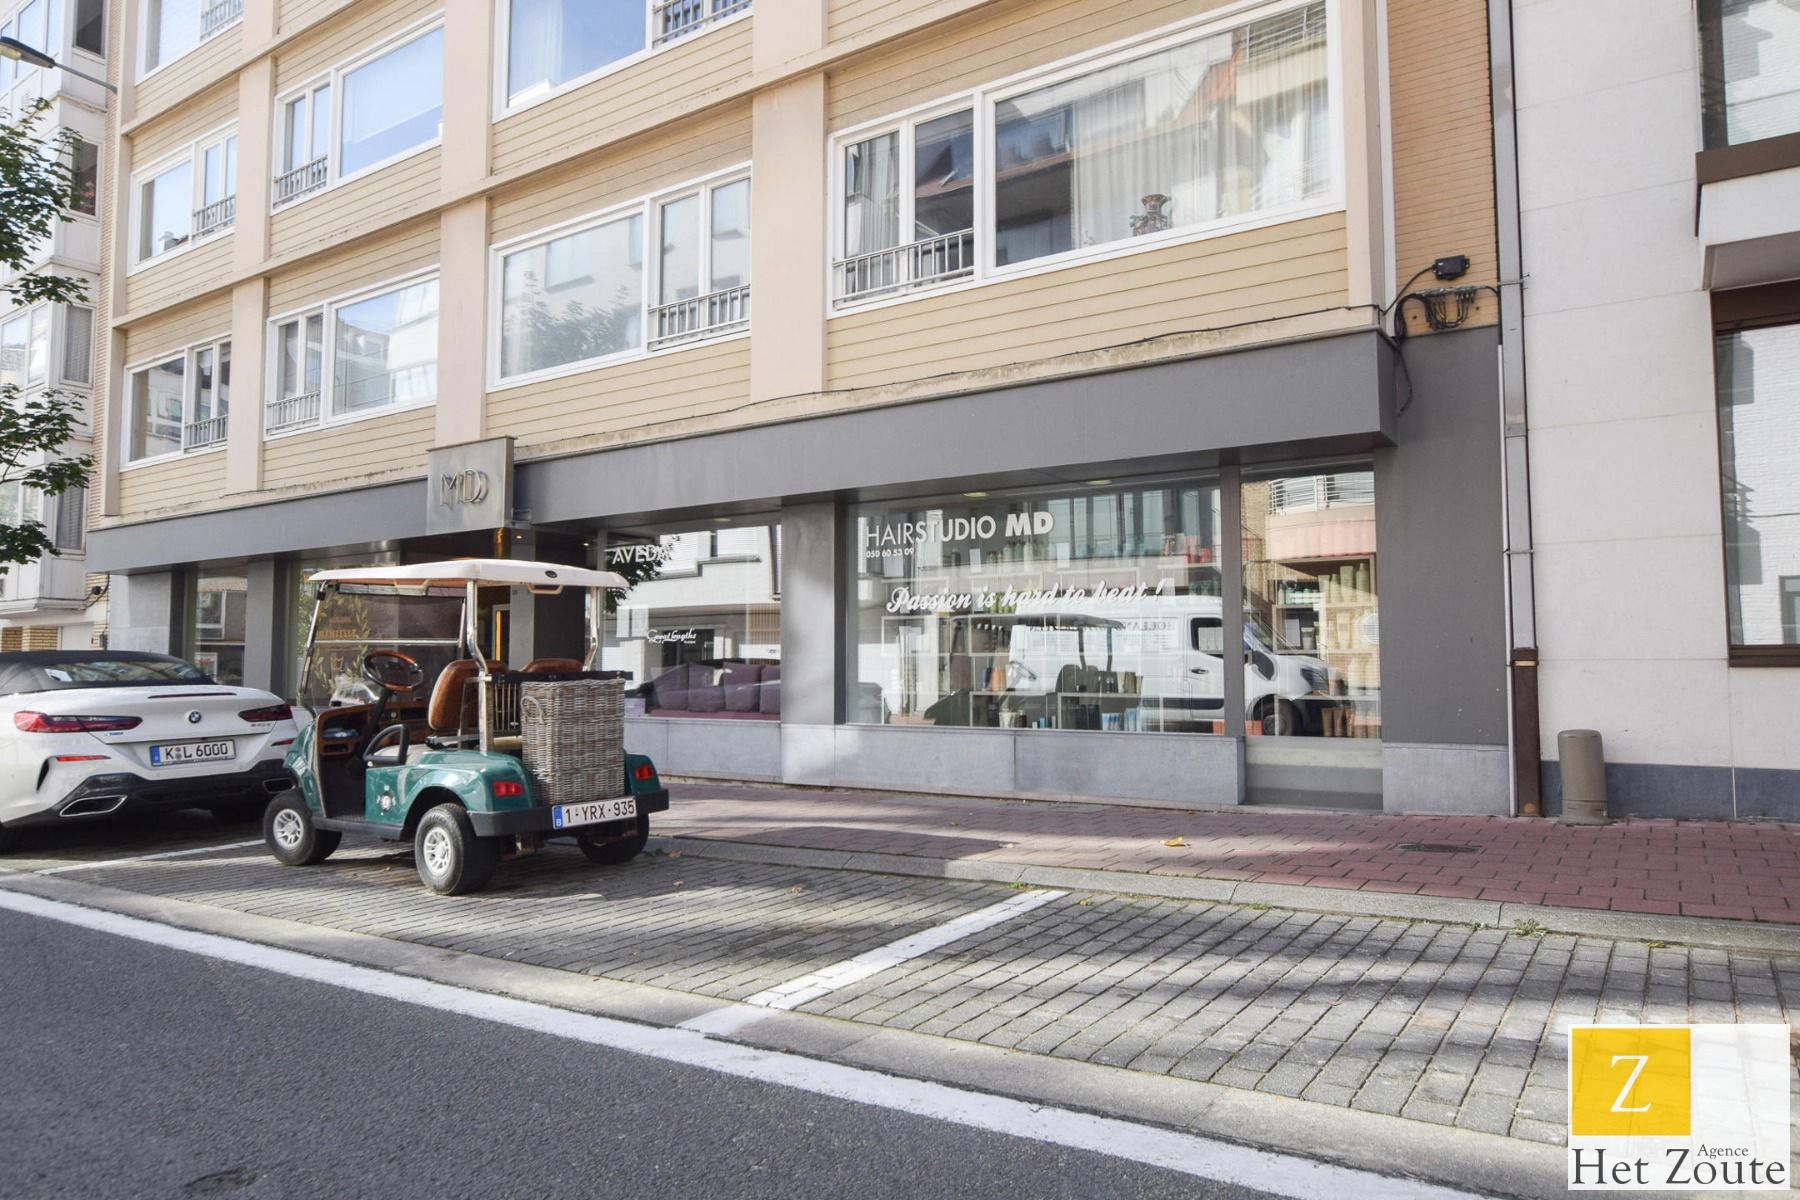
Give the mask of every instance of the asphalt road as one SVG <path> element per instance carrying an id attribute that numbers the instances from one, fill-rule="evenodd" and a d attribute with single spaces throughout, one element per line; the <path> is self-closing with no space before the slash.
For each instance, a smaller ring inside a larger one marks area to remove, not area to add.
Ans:
<path id="1" fill-rule="evenodd" d="M 700 1200 L 740 1197 L 964 1198 L 1212 1197 L 1248 1200 L 1261 1194 L 1137 1164 L 735 1078 L 282 976 L 37 918 L 0 911 L 0 1195 L 4 1200 L 379 1197 L 383 1200 L 591 1196 Z"/>

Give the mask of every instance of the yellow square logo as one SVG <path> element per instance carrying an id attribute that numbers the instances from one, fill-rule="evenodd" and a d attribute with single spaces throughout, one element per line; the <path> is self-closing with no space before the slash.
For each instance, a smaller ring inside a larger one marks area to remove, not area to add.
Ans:
<path id="1" fill-rule="evenodd" d="M 1570 1115 L 1572 1136 L 1690 1136 L 1692 1124 L 1692 1031 L 1686 1027 L 1575 1027 L 1570 1030 Z"/>

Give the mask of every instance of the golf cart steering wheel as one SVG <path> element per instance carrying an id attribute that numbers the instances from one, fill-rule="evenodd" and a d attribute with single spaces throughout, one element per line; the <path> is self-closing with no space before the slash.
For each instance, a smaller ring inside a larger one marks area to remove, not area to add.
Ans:
<path id="1" fill-rule="evenodd" d="M 404 693 L 413 691 L 423 682 L 424 672 L 417 660 L 402 652 L 390 649 L 373 649 L 364 654 L 361 665 L 364 678 L 382 693 Z M 402 669 L 403 675 L 398 681 L 391 673 L 396 667 Z"/>

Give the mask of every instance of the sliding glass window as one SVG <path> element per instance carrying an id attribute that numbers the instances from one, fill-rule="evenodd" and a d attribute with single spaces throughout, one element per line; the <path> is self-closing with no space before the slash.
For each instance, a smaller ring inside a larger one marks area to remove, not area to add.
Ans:
<path id="1" fill-rule="evenodd" d="M 504 256 L 502 270 L 501 374 L 508 377 L 638 350 L 643 344 L 644 218 L 636 212 Z"/>
<path id="2" fill-rule="evenodd" d="M 1734 658 L 1751 660 L 1778 648 L 1800 648 L 1800 323 L 1720 331 L 1715 340 L 1722 460 L 1721 473 L 1729 636 Z M 1778 652 L 1790 661 L 1800 661 L 1793 649 Z"/>

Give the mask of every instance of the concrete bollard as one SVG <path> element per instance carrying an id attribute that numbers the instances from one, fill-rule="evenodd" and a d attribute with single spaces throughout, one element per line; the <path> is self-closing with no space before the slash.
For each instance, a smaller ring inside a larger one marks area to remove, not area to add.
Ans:
<path id="1" fill-rule="evenodd" d="M 1597 730 L 1562 730 L 1557 736 L 1560 765 L 1562 800 L 1561 822 L 1574 824 L 1605 824 L 1608 820 L 1604 754 L 1601 735 Z"/>

